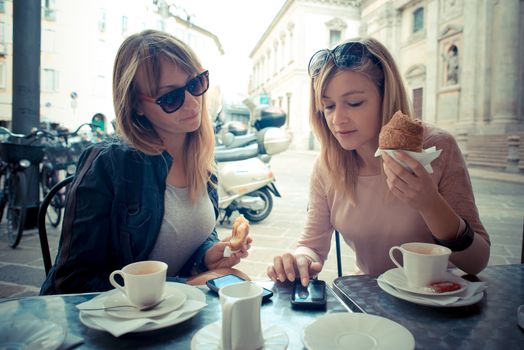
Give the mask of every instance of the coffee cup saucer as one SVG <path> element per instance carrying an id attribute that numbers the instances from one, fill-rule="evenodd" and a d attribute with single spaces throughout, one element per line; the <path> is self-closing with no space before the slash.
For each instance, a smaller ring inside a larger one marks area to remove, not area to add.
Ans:
<path id="1" fill-rule="evenodd" d="M 183 292 L 176 289 L 171 289 L 168 291 L 164 292 L 163 299 L 154 308 L 143 310 L 133 307 L 125 307 L 119 308 L 118 306 L 128 305 L 131 306 L 130 302 L 126 296 L 120 292 L 110 294 L 104 299 L 103 304 L 105 308 L 109 308 L 105 312 L 109 315 L 117 318 L 130 319 L 155 317 L 163 315 L 173 311 L 181 307 L 185 302 L 188 296 Z"/>
<path id="2" fill-rule="evenodd" d="M 334 350 L 351 349 L 362 349 L 389 350 L 396 349 L 409 350 L 415 348 L 415 340 L 413 334 L 404 326 L 394 321 L 381 316 L 359 313 L 347 313 L 332 313 L 321 316 L 317 318 L 303 329 L 302 339 L 306 349 L 311 350 L 319 350 L 330 349 Z"/>
<path id="3" fill-rule="evenodd" d="M 191 350 L 218 350 L 222 349 L 221 340 L 221 321 L 217 321 L 202 328 L 193 336 L 191 343 Z M 283 350 L 287 348 L 289 340 L 286 332 L 280 327 L 274 324 L 266 325 L 262 324 L 262 330 L 264 341 L 264 350 Z"/>
<path id="4" fill-rule="evenodd" d="M 454 295 L 463 292 L 468 286 L 468 282 L 465 280 L 451 273 L 447 272 L 443 280 L 457 283 L 461 285 L 461 288 L 456 290 L 445 292 L 437 292 L 428 287 L 412 287 L 408 286 L 407 280 L 402 269 L 400 268 L 394 268 L 387 271 L 383 274 L 383 280 L 395 288 L 407 292 L 428 296 L 439 296 Z"/>

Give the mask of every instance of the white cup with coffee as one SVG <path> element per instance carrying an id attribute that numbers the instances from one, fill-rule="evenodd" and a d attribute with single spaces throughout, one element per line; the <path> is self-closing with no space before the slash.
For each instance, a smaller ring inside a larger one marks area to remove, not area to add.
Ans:
<path id="1" fill-rule="evenodd" d="M 261 287 L 251 282 L 247 281 L 233 284 L 220 288 L 219 293 L 222 312 L 222 350 L 229 350 L 236 349 L 251 350 L 259 349 L 264 346 L 264 342 L 261 325 L 260 312 L 263 291 Z"/>
<path id="2" fill-rule="evenodd" d="M 109 278 L 111 285 L 120 290 L 126 296 L 130 303 L 140 309 L 147 308 L 157 304 L 162 300 L 166 278 L 168 264 L 160 261 L 141 261 L 127 265 L 120 270 L 116 270 L 111 273 Z M 120 275 L 124 281 L 124 286 L 120 285 L 115 279 L 115 275 Z"/>
<path id="3" fill-rule="evenodd" d="M 394 264 L 398 267 L 402 269 L 407 280 L 408 286 L 416 288 L 425 287 L 432 283 L 441 282 L 445 277 L 451 252 L 449 248 L 435 244 L 416 242 L 413 242 L 391 247 L 389 251 L 389 255 Z M 403 259 L 403 266 L 395 258 L 393 253 L 397 250 L 401 252 Z"/>

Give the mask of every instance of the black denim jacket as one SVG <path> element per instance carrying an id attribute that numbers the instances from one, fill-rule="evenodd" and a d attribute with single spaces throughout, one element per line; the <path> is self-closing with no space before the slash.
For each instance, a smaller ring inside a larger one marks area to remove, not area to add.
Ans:
<path id="1" fill-rule="evenodd" d="M 103 146 L 98 145 L 85 151 L 80 158 L 77 172 L 67 199 L 61 236 L 56 260 L 41 289 L 40 294 L 73 293 L 103 291 L 112 289 L 108 279 L 111 272 L 133 262 L 147 260 L 157 240 L 164 212 L 164 195 L 166 187 L 166 178 L 172 163 L 172 157 L 166 152 L 156 156 L 150 156 L 121 144 L 112 144 Z M 187 277 L 207 270 L 203 260 L 206 251 L 219 240 L 215 228 L 185 264 L 179 273 L 179 277 Z M 215 217 L 218 217 L 218 198 L 216 188 L 208 183 L 208 193 L 215 210 Z M 89 157 L 96 147 L 100 147 L 97 151 Z M 216 182 L 216 176 L 210 180 Z"/>

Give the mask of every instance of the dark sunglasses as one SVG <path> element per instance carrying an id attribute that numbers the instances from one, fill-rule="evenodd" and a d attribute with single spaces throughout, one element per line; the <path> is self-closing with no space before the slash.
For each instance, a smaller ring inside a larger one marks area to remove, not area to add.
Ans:
<path id="1" fill-rule="evenodd" d="M 200 96 L 208 90 L 209 86 L 209 72 L 206 70 L 188 81 L 185 86 L 174 89 L 162 95 L 156 99 L 146 95 L 140 94 L 139 97 L 144 100 L 158 104 L 162 108 L 165 113 L 173 113 L 182 107 L 185 101 L 185 91 L 187 90 L 192 96 Z"/>
<path id="2" fill-rule="evenodd" d="M 335 65 L 340 68 L 349 68 L 360 65 L 365 57 L 370 58 L 374 64 L 380 64 L 380 60 L 375 56 L 369 52 L 364 44 L 357 42 L 349 42 L 336 46 L 333 50 L 325 49 L 316 52 L 311 58 L 308 65 L 308 73 L 312 79 L 318 76 L 320 72 L 330 57 L 332 58 Z"/>

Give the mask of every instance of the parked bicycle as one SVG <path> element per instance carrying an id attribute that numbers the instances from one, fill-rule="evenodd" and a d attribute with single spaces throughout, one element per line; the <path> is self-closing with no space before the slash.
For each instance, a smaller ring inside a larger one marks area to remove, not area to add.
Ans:
<path id="1" fill-rule="evenodd" d="M 7 232 L 9 244 L 14 249 L 21 240 L 24 228 L 31 226 L 31 222 L 36 228 L 36 217 L 39 205 L 39 196 L 38 181 L 36 181 L 36 195 L 32 174 L 38 174 L 38 167 L 44 156 L 43 146 L 31 144 L 45 133 L 41 131 L 35 131 L 28 135 L 16 134 L 3 127 L 0 127 L 0 133 L 8 136 L 8 141 L 0 143 L 0 159 L 1 163 L 0 168 L 2 172 L 2 180 L 0 194 L 0 220 L 2 219 L 4 211 L 7 205 Z M 34 220 L 28 220 L 28 209 L 33 214 Z"/>

